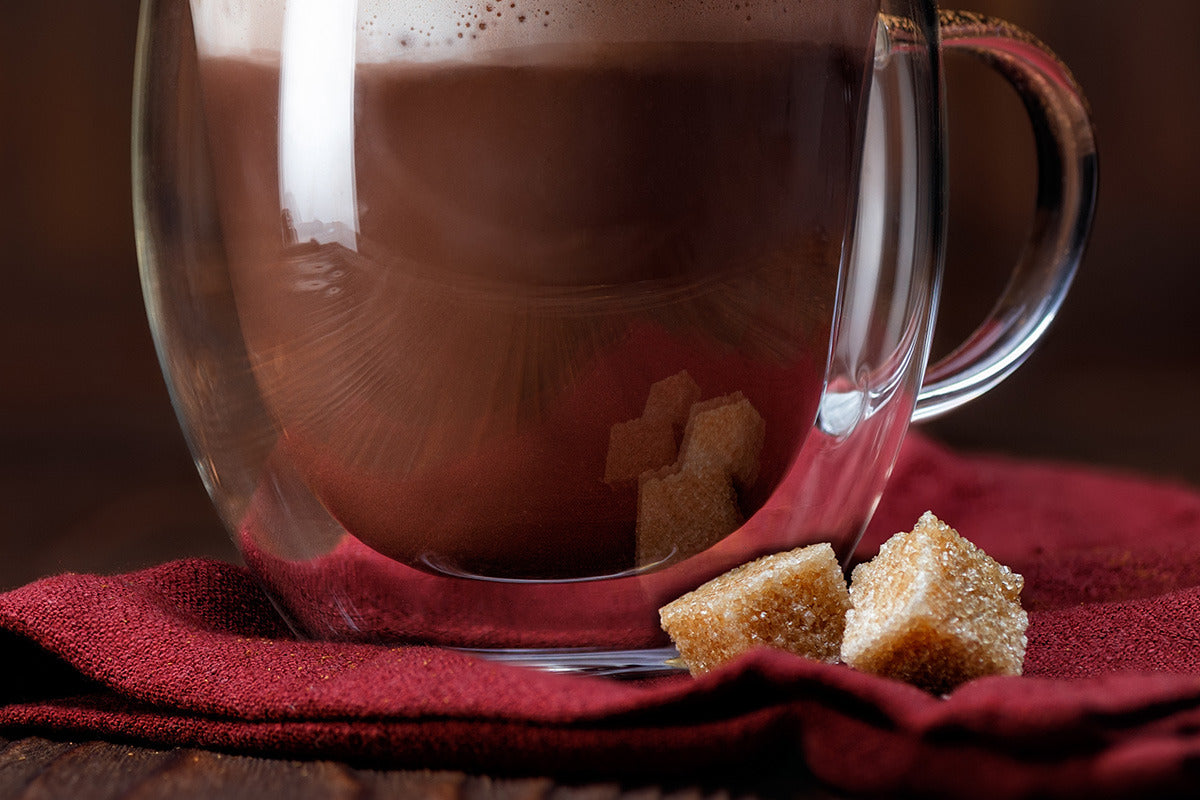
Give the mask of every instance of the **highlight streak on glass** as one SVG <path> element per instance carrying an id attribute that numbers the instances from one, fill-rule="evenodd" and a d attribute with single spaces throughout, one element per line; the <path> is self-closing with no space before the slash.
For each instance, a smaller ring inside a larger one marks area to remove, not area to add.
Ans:
<path id="1" fill-rule="evenodd" d="M 279 173 L 281 202 L 299 242 L 337 243 L 349 249 L 357 249 L 357 209 L 354 156 L 354 90 L 357 7 L 355 0 L 289 0 L 285 10 L 282 39 L 279 120 Z"/>

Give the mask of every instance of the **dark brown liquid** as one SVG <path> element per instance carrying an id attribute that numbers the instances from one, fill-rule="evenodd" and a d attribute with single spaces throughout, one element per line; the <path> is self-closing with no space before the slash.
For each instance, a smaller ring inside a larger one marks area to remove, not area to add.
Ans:
<path id="1" fill-rule="evenodd" d="M 767 421 L 760 477 L 738 500 L 747 516 L 767 499 L 812 424 L 822 382 L 855 164 L 864 58 L 824 45 L 756 43 L 628 45 L 519 54 L 501 64 L 360 65 L 356 77 L 354 158 L 358 217 L 354 246 L 298 242 L 280 203 L 277 149 L 278 67 L 215 59 L 203 66 L 210 134 L 231 276 L 255 377 L 282 434 L 280 452 L 348 531 L 379 551 L 413 564 L 505 577 L 577 577 L 633 569 L 636 488 L 603 483 L 609 428 L 640 415 L 650 384 L 686 368 L 708 398 L 741 390 Z"/>

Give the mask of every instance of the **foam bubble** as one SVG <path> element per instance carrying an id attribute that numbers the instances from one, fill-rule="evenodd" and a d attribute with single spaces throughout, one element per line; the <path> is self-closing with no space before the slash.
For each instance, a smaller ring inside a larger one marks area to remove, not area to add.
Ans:
<path id="1" fill-rule="evenodd" d="M 361 62 L 456 59 L 536 45 L 576 44 L 592 41 L 636 42 L 659 41 L 817 41 L 866 45 L 879 0 L 626 0 L 619 2 L 588 0 L 504 0 L 434 1 L 358 0 L 355 17 L 356 59 Z M 279 53 L 287 0 L 190 0 L 201 53 L 228 56 Z M 326 0 L 330 2 L 354 4 L 356 0 Z"/>

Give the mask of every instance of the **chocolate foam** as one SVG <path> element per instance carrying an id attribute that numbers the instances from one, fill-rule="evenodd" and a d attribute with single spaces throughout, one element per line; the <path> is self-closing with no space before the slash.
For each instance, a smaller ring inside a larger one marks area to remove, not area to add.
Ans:
<path id="1" fill-rule="evenodd" d="M 618 3 L 583 0 L 490 0 L 467 2 L 361 0 L 354 15 L 349 8 L 331 11 L 330 0 L 294 0 L 286 5 L 297 10 L 310 3 L 322 17 L 331 14 L 354 28 L 356 58 L 360 62 L 418 61 L 512 56 L 510 51 L 545 45 L 576 45 L 583 42 L 713 41 L 717 42 L 802 41 L 851 46 L 869 41 L 869 32 L 878 8 L 878 0 L 734 0 L 687 2 L 676 0 L 628 0 Z M 284 2 L 264 3 L 253 0 L 191 0 L 200 52 L 210 56 L 271 56 L 280 52 L 285 22 Z M 341 35 L 326 25 L 326 35 Z"/>

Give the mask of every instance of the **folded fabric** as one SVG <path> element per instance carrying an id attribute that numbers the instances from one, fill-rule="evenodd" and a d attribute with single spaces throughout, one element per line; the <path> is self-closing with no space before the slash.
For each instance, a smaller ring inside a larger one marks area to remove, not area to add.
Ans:
<path id="1" fill-rule="evenodd" d="M 255 754 L 342 759 L 377 766 L 460 769 L 487 773 L 668 780 L 736 765 L 788 763 L 838 791 L 989 798 L 1041 795 L 1123 796 L 1187 790 L 1200 775 L 1200 494 L 1182 488 L 1063 466 L 957 455 L 916 436 L 909 441 L 862 549 L 864 557 L 929 508 L 997 558 L 1027 577 L 1023 602 L 1031 615 L 1025 677 L 977 679 L 943 699 L 896 682 L 764 649 L 706 676 L 627 681 L 534 672 L 443 649 L 302 641 L 292 637 L 250 574 L 238 566 L 188 560 L 117 578 L 63 574 L 0 596 L 0 620 L 8 679 L 0 685 L 0 729 L 9 735 L 34 732 L 121 738 L 154 744 L 210 747 Z"/>

